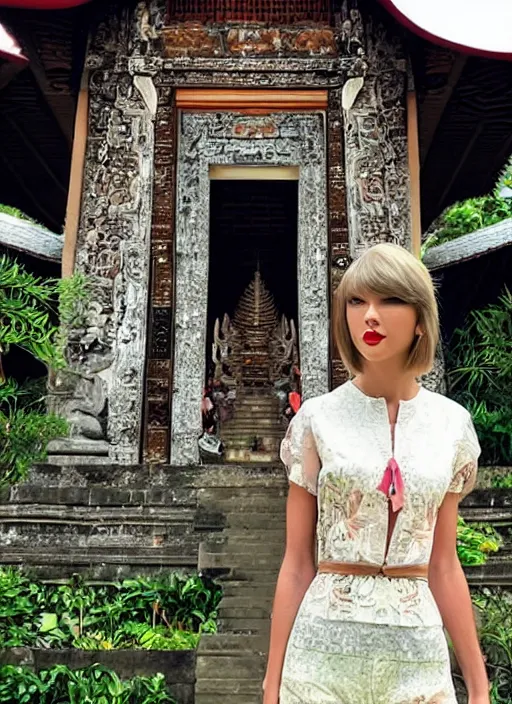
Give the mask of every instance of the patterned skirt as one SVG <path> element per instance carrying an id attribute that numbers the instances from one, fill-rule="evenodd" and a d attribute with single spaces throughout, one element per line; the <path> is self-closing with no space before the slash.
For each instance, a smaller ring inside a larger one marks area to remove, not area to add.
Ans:
<path id="1" fill-rule="evenodd" d="M 442 626 L 412 627 L 358 622 L 325 620 L 318 616 L 313 616 L 301 608 L 289 638 L 282 675 L 279 704 L 457 704 L 451 674 L 448 647 Z"/>

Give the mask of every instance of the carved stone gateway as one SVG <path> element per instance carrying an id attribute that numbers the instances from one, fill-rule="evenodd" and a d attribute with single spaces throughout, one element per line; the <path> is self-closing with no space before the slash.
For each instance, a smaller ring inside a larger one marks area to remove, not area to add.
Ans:
<path id="1" fill-rule="evenodd" d="M 209 245 L 209 169 L 211 165 L 299 166 L 298 286 L 299 296 L 299 347 L 301 362 L 303 396 L 307 398 L 327 391 L 329 382 L 329 303 L 325 136 L 323 114 L 282 113 L 265 116 L 244 116 L 227 113 L 183 113 L 181 117 L 178 161 L 176 225 L 176 324 L 171 451 L 171 464 L 178 465 L 199 462 L 197 441 L 202 432 L 201 405 L 204 385 L 207 324 Z"/>
<path id="2" fill-rule="evenodd" d="M 201 432 L 200 402 L 203 389 L 207 305 L 209 164 L 299 165 L 299 310 L 298 329 L 305 398 L 328 389 L 328 300 L 353 257 L 376 241 L 393 241 L 409 247 L 410 213 L 405 111 L 406 65 L 401 39 L 387 17 L 372 6 L 371 16 L 360 13 L 358 0 L 344 0 L 331 5 L 330 24 L 265 27 L 255 24 L 190 23 L 172 20 L 167 0 L 142 0 L 133 8 L 106 1 L 100 4 L 103 20 L 94 28 L 88 55 L 90 115 L 82 207 L 75 268 L 92 279 L 94 291 L 82 328 L 70 332 L 68 349 L 71 371 L 54 379 L 51 407 L 71 420 L 72 437 L 53 444 L 53 453 L 100 457 L 106 463 L 168 462 L 172 444 L 172 463 L 197 462 L 197 440 Z M 329 92 L 326 113 L 283 113 L 250 117 L 234 113 L 180 113 L 175 104 L 177 87 L 230 89 L 324 89 Z M 331 354 L 330 382 L 335 386 L 345 378 L 341 361 Z"/>

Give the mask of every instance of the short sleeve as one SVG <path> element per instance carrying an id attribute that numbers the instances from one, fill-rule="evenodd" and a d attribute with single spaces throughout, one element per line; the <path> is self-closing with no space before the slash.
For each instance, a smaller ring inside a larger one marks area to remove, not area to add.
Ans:
<path id="1" fill-rule="evenodd" d="M 311 426 L 308 405 L 306 401 L 292 419 L 289 425 L 284 439 L 281 444 L 280 457 L 286 468 L 289 480 L 294 483 L 304 488 L 310 493 L 316 496 L 318 476 L 321 464 Z"/>
<path id="2" fill-rule="evenodd" d="M 452 479 L 448 491 L 461 494 L 461 500 L 469 494 L 475 486 L 477 474 L 478 460 L 481 450 L 472 419 L 468 412 L 461 436 L 457 445 L 452 472 Z"/>

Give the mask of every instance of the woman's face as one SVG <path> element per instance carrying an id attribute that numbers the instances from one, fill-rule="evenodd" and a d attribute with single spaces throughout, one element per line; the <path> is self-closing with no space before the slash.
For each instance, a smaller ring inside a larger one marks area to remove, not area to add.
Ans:
<path id="1" fill-rule="evenodd" d="M 412 344 L 416 335 L 422 332 L 417 323 L 417 313 L 414 306 L 394 297 L 382 297 L 369 292 L 359 297 L 352 297 L 347 302 L 346 311 L 348 325 L 353 342 L 356 348 L 365 360 L 372 363 L 379 363 L 395 360 L 405 365 Z"/>

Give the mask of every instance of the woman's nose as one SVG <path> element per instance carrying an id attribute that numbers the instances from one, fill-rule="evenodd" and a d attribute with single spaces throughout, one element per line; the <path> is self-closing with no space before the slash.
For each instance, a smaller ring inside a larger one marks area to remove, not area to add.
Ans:
<path id="1" fill-rule="evenodd" d="M 379 317 L 378 312 L 373 305 L 369 305 L 369 306 L 366 312 L 365 319 L 366 324 L 370 326 L 379 324 Z"/>

